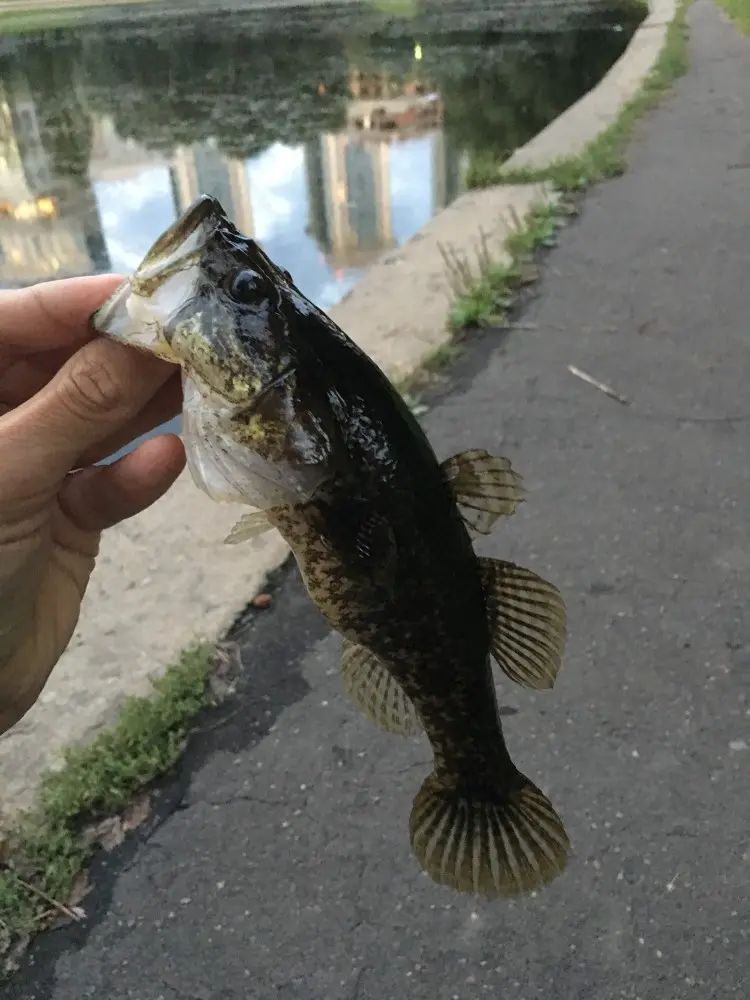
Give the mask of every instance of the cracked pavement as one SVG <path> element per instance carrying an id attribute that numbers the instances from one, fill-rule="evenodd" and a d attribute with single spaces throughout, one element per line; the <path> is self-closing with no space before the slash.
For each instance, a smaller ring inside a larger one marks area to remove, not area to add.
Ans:
<path id="1" fill-rule="evenodd" d="M 427 745 L 384 735 L 346 703 L 336 674 L 339 643 L 310 604 L 292 566 L 274 576 L 272 608 L 249 614 L 239 634 L 244 667 L 236 692 L 198 728 L 178 769 L 154 792 L 154 811 L 146 826 L 93 865 L 87 922 L 42 935 L 4 996 L 11 1000 L 373 1000 L 407 997 L 417 1000 L 565 1000 L 750 996 L 750 526 L 750 401 L 747 394 L 750 322 L 749 171 L 734 166 L 750 162 L 750 41 L 740 40 L 707 0 L 697 0 L 691 12 L 693 67 L 638 133 L 628 174 L 593 191 L 544 264 L 537 295 L 524 310 L 522 331 L 476 337 L 455 369 L 455 385 L 423 419 L 441 457 L 472 446 L 509 456 L 529 487 L 528 502 L 479 549 L 526 564 L 559 584 L 569 605 L 570 635 L 564 668 L 554 692 L 535 695 L 502 682 L 500 697 L 510 750 L 520 767 L 548 791 L 569 828 L 575 852 L 567 872 L 545 892 L 525 901 L 490 904 L 452 895 L 422 876 L 408 849 L 410 801 L 428 768 Z M 624 407 L 568 373 L 570 363 L 606 382 L 632 401 Z"/>

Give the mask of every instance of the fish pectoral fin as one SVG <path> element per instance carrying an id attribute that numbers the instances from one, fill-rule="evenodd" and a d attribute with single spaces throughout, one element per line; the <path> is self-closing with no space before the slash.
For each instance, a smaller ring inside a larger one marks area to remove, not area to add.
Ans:
<path id="1" fill-rule="evenodd" d="M 498 517 L 513 515 L 517 506 L 525 499 L 521 478 L 513 470 L 508 459 L 491 455 L 484 449 L 462 451 L 441 463 L 443 475 L 454 496 L 461 515 L 468 528 L 478 534 L 489 534 Z"/>
<path id="2" fill-rule="evenodd" d="M 225 544 L 235 544 L 247 541 L 265 533 L 273 527 L 264 511 L 253 511 L 242 516 L 224 540 Z"/>
<path id="3" fill-rule="evenodd" d="M 398 548 L 395 535 L 388 518 L 368 499 L 354 495 L 340 499 L 334 504 L 323 503 L 318 507 L 316 529 L 332 548 L 346 554 L 348 571 L 365 591 L 379 591 L 378 595 L 371 595 L 379 604 L 382 600 L 384 591 L 390 596 L 395 583 L 398 566 Z"/>
<path id="4" fill-rule="evenodd" d="M 416 734 L 421 729 L 417 713 L 411 700 L 384 664 L 363 646 L 344 640 L 340 669 L 344 687 L 349 697 L 368 719 L 387 732 L 407 736 Z"/>
<path id="5" fill-rule="evenodd" d="M 492 654 L 503 671 L 509 678 L 526 687 L 538 690 L 553 688 L 561 663 L 567 629 L 565 604 L 558 589 L 531 571 L 502 560 L 480 557 L 479 561 L 483 584 L 490 629 Z"/>
<path id="6" fill-rule="evenodd" d="M 458 891 L 492 898 L 521 896 L 546 886 L 564 871 L 570 851 L 570 843 L 563 824 L 549 800 L 530 780 L 519 774 L 510 788 L 489 792 L 486 797 L 478 791 L 448 786 L 433 772 L 425 781 L 414 800 L 410 818 L 410 837 L 413 852 L 423 870 L 436 882 Z"/>
<path id="7" fill-rule="evenodd" d="M 371 512 L 360 522 L 356 533 L 355 548 L 360 566 L 376 585 L 390 591 L 394 585 L 397 563 L 397 550 L 394 532 L 385 517 L 377 512 Z"/>

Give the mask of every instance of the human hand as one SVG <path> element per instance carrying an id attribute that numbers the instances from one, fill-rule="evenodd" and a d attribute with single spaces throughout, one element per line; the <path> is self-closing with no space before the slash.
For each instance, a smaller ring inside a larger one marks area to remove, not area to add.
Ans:
<path id="1" fill-rule="evenodd" d="M 88 318 L 123 279 L 108 275 L 52 281 L 20 290 L 0 291 L 0 735 L 17 722 L 37 700 L 54 666 L 72 638 L 103 530 L 147 508 L 167 491 L 184 467 L 185 457 L 181 440 L 173 435 L 156 436 L 110 465 L 93 466 L 120 448 L 179 413 L 182 404 L 179 369 L 159 359 L 93 335 Z"/>

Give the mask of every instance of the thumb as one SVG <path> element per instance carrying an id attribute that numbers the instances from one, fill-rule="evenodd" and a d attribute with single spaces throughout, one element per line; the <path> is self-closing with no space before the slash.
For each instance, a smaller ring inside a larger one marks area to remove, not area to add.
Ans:
<path id="1" fill-rule="evenodd" d="M 173 485 L 185 464 L 184 448 L 179 438 L 173 435 L 161 435 L 144 442 L 137 448 L 112 464 L 88 467 L 68 476 L 59 494 L 60 507 L 74 527 L 85 532 L 98 533 L 142 511 L 156 501 Z"/>
<path id="2" fill-rule="evenodd" d="M 4 417 L 12 423 L 8 430 L 17 434 L 24 451 L 27 474 L 36 478 L 36 490 L 55 484 L 74 468 L 84 453 L 126 426 L 144 407 L 174 372 L 174 366 L 140 351 L 105 339 L 97 339 L 88 343 L 72 356 L 51 381 L 33 397 Z"/>

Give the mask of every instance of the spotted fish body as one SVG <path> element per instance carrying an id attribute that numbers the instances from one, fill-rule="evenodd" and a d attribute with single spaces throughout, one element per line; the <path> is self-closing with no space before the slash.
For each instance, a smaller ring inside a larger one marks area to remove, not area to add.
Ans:
<path id="1" fill-rule="evenodd" d="M 203 196 L 153 246 L 140 268 L 93 317 L 95 328 L 179 363 L 183 370 L 185 442 L 189 466 L 197 485 L 217 501 L 241 502 L 258 509 L 242 517 L 227 541 L 241 542 L 275 526 L 291 546 L 311 598 L 344 639 L 340 674 L 349 697 L 368 718 L 391 734 L 427 733 L 435 764 L 415 798 L 410 819 L 411 844 L 417 860 L 435 881 L 461 891 L 497 897 L 523 894 L 547 884 L 564 869 L 570 846 L 562 823 L 544 794 L 515 767 L 507 750 L 497 706 L 491 656 L 511 679 L 533 689 L 553 686 L 565 638 L 565 609 L 557 589 L 533 573 L 505 561 L 477 557 L 471 535 L 490 532 L 498 516 L 511 514 L 524 497 L 521 482 L 508 461 L 481 450 L 467 451 L 440 463 L 417 420 L 380 369 L 272 263 L 255 242 L 239 235 L 215 200 Z"/>

